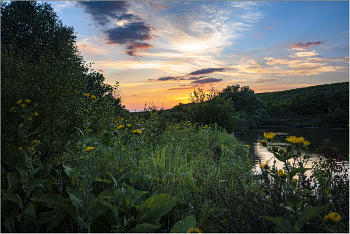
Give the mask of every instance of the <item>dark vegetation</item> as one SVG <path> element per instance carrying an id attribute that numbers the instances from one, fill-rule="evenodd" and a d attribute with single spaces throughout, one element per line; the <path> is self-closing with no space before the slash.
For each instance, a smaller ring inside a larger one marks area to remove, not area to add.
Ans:
<path id="1" fill-rule="evenodd" d="M 48 3 L 14 1 L 1 4 L 1 161 L 1 232 L 190 232 L 282 232 L 281 228 L 261 216 L 290 218 L 294 222 L 292 213 L 280 204 L 286 204 L 287 191 L 282 185 L 290 185 L 278 177 L 268 177 L 263 174 L 255 175 L 252 171 L 253 163 L 249 154 L 249 146 L 245 146 L 223 128 L 232 131 L 260 125 L 267 119 L 265 105 L 248 87 L 232 86 L 220 92 L 205 93 L 201 90 L 195 90 L 190 96 L 192 104 L 178 106 L 168 111 L 158 110 L 153 104 L 137 115 L 124 110 L 118 95 L 118 82 L 115 87 L 105 84 L 103 75 L 92 71 L 85 63 L 76 48 L 73 28 L 62 25 Z M 306 179 L 302 169 L 294 174 L 300 181 L 293 189 L 313 191 L 311 195 L 301 197 L 297 209 L 301 212 L 311 207 L 329 205 L 327 209 L 313 216 L 303 228 L 302 232 L 319 232 L 332 231 L 349 232 L 349 187 L 347 170 L 343 163 L 336 163 L 337 153 L 327 140 L 318 150 L 323 163 L 313 165 L 311 178 Z M 330 212 L 338 212 L 342 218 L 329 229 L 321 219 Z M 319 183 L 318 187 L 312 187 L 312 183 Z"/>
<path id="2" fill-rule="evenodd" d="M 283 91 L 263 93 L 256 94 L 259 98 L 267 103 L 267 109 L 270 119 L 264 124 L 270 126 L 283 126 L 306 127 L 319 127 L 342 128 L 347 127 L 349 119 L 349 82 L 341 82 L 343 83 L 338 83 L 319 85 Z"/>

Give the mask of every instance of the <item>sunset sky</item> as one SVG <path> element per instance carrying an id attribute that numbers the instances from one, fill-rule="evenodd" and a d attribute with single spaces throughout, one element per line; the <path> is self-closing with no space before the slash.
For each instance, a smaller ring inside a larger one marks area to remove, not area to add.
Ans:
<path id="1" fill-rule="evenodd" d="M 119 1 L 97 2 L 49 1 L 64 25 L 75 27 L 78 48 L 87 63 L 94 62 L 92 68 L 104 74 L 105 82 L 113 85 L 116 81 L 120 82 L 120 89 L 123 96 L 123 103 L 129 111 L 142 110 L 145 103 L 152 102 L 159 107 L 170 108 L 180 103 L 188 103 L 188 94 L 195 88 L 211 89 L 211 87 L 220 90 L 230 85 L 250 86 L 256 93 L 285 90 L 313 85 L 349 81 L 349 1 L 343 1 L 229 1 Z"/>

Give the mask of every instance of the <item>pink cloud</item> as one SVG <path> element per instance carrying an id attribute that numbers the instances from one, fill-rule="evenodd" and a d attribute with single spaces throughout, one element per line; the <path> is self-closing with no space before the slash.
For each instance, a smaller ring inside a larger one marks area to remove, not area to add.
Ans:
<path id="1" fill-rule="evenodd" d="M 104 73 L 105 71 L 101 69 L 99 71 L 100 73 Z"/>
<path id="2" fill-rule="evenodd" d="M 272 27 L 267 27 L 266 30 L 272 29 Z"/>

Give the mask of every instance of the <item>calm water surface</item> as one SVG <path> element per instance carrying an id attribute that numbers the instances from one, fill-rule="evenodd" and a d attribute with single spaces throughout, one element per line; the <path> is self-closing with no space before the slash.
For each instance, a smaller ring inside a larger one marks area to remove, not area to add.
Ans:
<path id="1" fill-rule="evenodd" d="M 272 145 L 287 146 L 289 142 L 285 140 L 287 137 L 292 135 L 298 137 L 303 136 L 307 140 L 312 143 L 308 146 L 310 158 L 305 168 L 311 168 L 312 162 L 319 161 L 319 156 L 315 153 L 315 149 L 320 146 L 324 139 L 330 139 L 331 147 L 338 148 L 338 155 L 343 155 L 349 152 L 349 129 L 326 129 L 304 128 L 276 127 L 263 127 L 256 129 L 250 129 L 243 132 L 239 137 L 242 142 L 251 146 L 252 152 L 254 156 L 255 162 L 255 170 L 260 173 L 259 161 L 264 162 L 270 159 L 269 166 L 273 165 L 273 162 L 275 158 L 272 153 L 268 152 L 266 148 L 260 145 L 260 140 L 265 139 L 263 135 L 264 132 L 271 132 L 276 133 L 276 136 L 273 138 Z M 276 165 L 278 169 L 282 169 L 284 163 L 277 161 Z M 349 169 L 349 163 L 347 160 L 346 164 Z M 308 170 L 305 174 L 309 175 Z"/>

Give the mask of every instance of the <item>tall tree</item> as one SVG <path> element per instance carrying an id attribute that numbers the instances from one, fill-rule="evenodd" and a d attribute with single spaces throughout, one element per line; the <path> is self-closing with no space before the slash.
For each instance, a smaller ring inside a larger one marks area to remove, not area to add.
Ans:
<path id="1" fill-rule="evenodd" d="M 37 109 L 38 115 L 33 123 L 33 127 L 44 126 L 37 135 L 30 136 L 33 138 L 41 136 L 40 146 L 43 158 L 54 157 L 60 154 L 67 144 L 68 140 L 73 141 L 71 137 L 76 131 L 74 127 L 78 125 L 80 120 L 78 114 L 82 92 L 86 86 L 86 80 L 83 74 L 88 71 L 83 60 L 77 49 L 75 42 L 76 38 L 72 27 L 63 26 L 49 4 L 45 3 L 41 4 L 34 1 L 13 1 L 9 3 L 1 2 L 1 100 L 2 156 L 2 165 L 10 167 L 16 158 L 11 156 L 7 150 L 6 145 L 18 145 L 17 133 L 16 128 L 22 121 L 17 112 L 11 112 L 10 109 L 16 106 L 17 101 L 27 99 L 38 104 Z"/>

